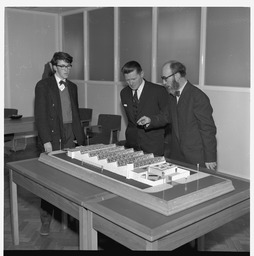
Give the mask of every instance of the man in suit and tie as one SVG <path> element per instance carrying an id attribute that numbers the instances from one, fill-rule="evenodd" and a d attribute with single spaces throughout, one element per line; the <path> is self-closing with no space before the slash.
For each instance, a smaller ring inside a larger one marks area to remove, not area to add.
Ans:
<path id="1" fill-rule="evenodd" d="M 35 91 L 35 121 L 38 133 L 38 145 L 41 151 L 48 153 L 52 151 L 67 148 L 71 148 L 75 147 L 75 141 L 79 145 L 84 145 L 85 138 L 80 122 L 77 89 L 77 85 L 67 79 L 71 70 L 73 58 L 69 54 L 62 52 L 56 52 L 51 61 L 52 67 L 54 71 L 53 75 L 47 78 L 41 80 L 36 84 Z M 49 235 L 50 222 L 54 207 L 49 203 L 42 199 L 41 202 L 41 214 L 42 226 L 40 231 L 41 235 Z"/>
<path id="2" fill-rule="evenodd" d="M 154 115 L 159 114 L 162 109 L 167 105 L 168 95 L 164 87 L 147 81 L 144 78 L 144 73 L 139 63 L 135 61 L 129 61 L 123 66 L 121 70 L 125 79 L 127 86 L 120 92 L 121 102 L 127 116 L 128 122 L 125 134 L 126 136 L 126 141 L 125 146 L 129 148 L 133 148 L 136 150 L 142 150 L 147 153 L 153 153 L 161 157 L 164 153 L 164 144 L 165 128 L 163 127 L 148 130 L 144 129 L 143 125 L 138 125 L 137 120 L 144 115 Z"/>
<path id="3" fill-rule="evenodd" d="M 185 76 L 186 74 L 186 69 L 184 65 L 177 61 L 169 61 L 162 66 L 162 80 L 170 95 L 169 103 L 167 107 L 158 115 L 143 116 L 138 120 L 138 124 L 145 126 L 147 130 L 153 129 L 157 127 L 165 126 L 166 123 L 172 123 L 171 149 L 170 150 L 171 153 L 170 158 L 176 160 L 196 165 L 198 164 L 212 170 L 216 170 L 217 160 L 217 151 L 216 128 L 212 114 L 213 110 L 209 99 L 206 94 L 188 81 Z"/>

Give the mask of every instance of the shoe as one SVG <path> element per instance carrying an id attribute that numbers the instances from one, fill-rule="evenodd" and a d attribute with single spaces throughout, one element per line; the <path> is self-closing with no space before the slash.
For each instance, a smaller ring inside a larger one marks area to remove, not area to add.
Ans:
<path id="1" fill-rule="evenodd" d="M 50 223 L 44 223 L 41 225 L 40 234 L 40 235 L 45 236 L 49 235 L 50 229 Z"/>
<path id="2" fill-rule="evenodd" d="M 41 207 L 40 216 L 41 220 L 41 224 L 40 235 L 45 236 L 49 235 L 50 229 L 50 225 L 52 217 L 52 213 L 47 212 L 49 211 L 43 210 Z"/>

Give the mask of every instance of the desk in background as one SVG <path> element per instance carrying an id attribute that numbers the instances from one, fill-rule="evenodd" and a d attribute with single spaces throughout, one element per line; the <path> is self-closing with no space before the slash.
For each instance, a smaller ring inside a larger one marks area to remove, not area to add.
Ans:
<path id="1" fill-rule="evenodd" d="M 19 119 L 4 118 L 4 134 L 15 134 L 14 139 L 13 137 L 12 150 L 16 151 L 20 149 L 24 150 L 26 148 L 27 142 L 27 138 L 35 137 L 38 135 L 35 123 L 35 121 L 34 117 L 23 117 Z M 89 124 L 90 120 L 83 120 L 82 118 L 81 123 L 84 127 L 84 124 Z M 20 144 L 22 145 L 18 145 L 18 140 L 20 140 L 21 139 L 25 141 Z"/>
<path id="2" fill-rule="evenodd" d="M 34 117 L 23 117 L 19 119 L 4 118 L 4 134 L 17 133 L 30 132 L 34 132 L 38 129 L 36 129 Z M 88 123 L 92 120 L 85 120 L 81 119 L 81 123 Z"/>
<path id="3" fill-rule="evenodd" d="M 19 119 L 4 118 L 4 134 L 17 133 L 29 132 L 33 132 L 36 131 L 34 117 L 23 117 Z"/>
<path id="4" fill-rule="evenodd" d="M 4 121 L 4 134 L 14 134 L 14 136 L 12 140 L 12 148 L 10 148 L 14 151 L 23 150 L 26 148 L 27 144 L 27 139 L 32 137 L 36 137 L 37 135 L 37 130 L 36 130 L 34 117 L 24 117 L 17 119 L 5 118 Z M 20 139 L 22 141 L 19 143 Z"/>

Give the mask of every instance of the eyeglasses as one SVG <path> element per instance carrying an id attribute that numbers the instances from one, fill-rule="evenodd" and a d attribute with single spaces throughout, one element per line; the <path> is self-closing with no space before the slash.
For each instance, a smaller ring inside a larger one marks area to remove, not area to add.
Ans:
<path id="1" fill-rule="evenodd" d="M 71 69 L 72 65 L 71 64 L 69 65 L 55 65 L 58 67 L 61 69 L 67 68 L 65 69 Z"/>
<path id="2" fill-rule="evenodd" d="M 161 76 L 161 79 L 165 81 L 167 81 L 168 78 L 176 74 L 178 72 L 174 73 L 166 77 L 165 76 Z"/>

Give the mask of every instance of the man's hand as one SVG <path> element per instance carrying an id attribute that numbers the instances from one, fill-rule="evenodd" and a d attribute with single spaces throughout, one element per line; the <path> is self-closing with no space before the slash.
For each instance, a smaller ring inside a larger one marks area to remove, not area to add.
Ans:
<path id="1" fill-rule="evenodd" d="M 138 125 L 142 126 L 146 126 L 146 127 L 150 124 L 151 120 L 149 117 L 144 116 L 140 118 L 137 122 Z"/>
<path id="2" fill-rule="evenodd" d="M 48 153 L 52 152 L 52 146 L 51 142 L 46 142 L 48 143 L 44 143 L 44 148 L 46 153 Z"/>
<path id="3" fill-rule="evenodd" d="M 216 170 L 217 163 L 215 162 L 211 162 L 209 163 L 205 163 L 206 167 L 207 168 L 211 170 L 217 171 Z"/>

